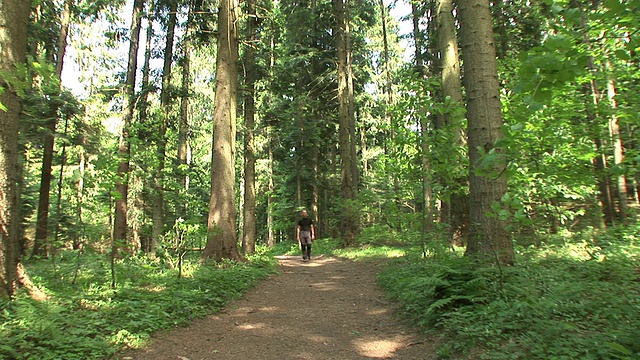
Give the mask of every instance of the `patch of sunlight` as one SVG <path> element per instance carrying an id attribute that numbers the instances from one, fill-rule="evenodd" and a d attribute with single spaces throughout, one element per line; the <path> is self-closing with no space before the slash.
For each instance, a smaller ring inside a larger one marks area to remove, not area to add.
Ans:
<path id="1" fill-rule="evenodd" d="M 166 287 L 162 286 L 161 286 L 155 285 L 157 286 L 149 287 L 145 288 L 151 292 L 153 292 L 157 293 L 162 292 L 166 290 Z"/>
<path id="2" fill-rule="evenodd" d="M 304 266 L 307 267 L 317 267 L 322 266 L 327 262 L 318 262 L 310 261 L 312 262 L 308 262 L 304 263 Z"/>
<path id="3" fill-rule="evenodd" d="M 387 358 L 399 349 L 402 345 L 401 341 L 391 340 L 356 340 L 355 344 L 360 354 L 369 358 Z"/>
<path id="4" fill-rule="evenodd" d="M 256 311 L 267 312 L 274 312 L 279 309 L 278 308 L 273 306 L 268 306 L 270 307 L 261 307 Z"/>
<path id="5" fill-rule="evenodd" d="M 123 329 L 114 334 L 109 337 L 110 342 L 119 346 L 127 347 L 132 348 L 136 348 L 140 347 L 145 344 L 149 339 L 144 335 L 135 334 Z"/>
<path id="6" fill-rule="evenodd" d="M 362 247 L 356 248 L 339 249 L 334 251 L 335 254 L 344 257 L 348 258 L 352 260 L 358 260 L 374 258 L 394 258 L 401 257 L 405 256 L 405 250 L 386 246 L 375 246 L 363 245 Z"/>
<path id="7" fill-rule="evenodd" d="M 373 310 L 368 310 L 366 313 L 370 315 L 380 315 L 387 314 L 389 311 L 389 309 L 385 308 L 381 308 Z"/>
<path id="8" fill-rule="evenodd" d="M 262 329 L 266 328 L 266 325 L 262 323 L 259 323 L 255 324 L 241 324 L 237 326 L 239 329 L 244 330 L 249 330 Z"/>
<path id="9" fill-rule="evenodd" d="M 573 243 L 569 243 L 562 245 L 554 245 L 552 244 L 541 247 L 535 254 L 536 257 L 541 259 L 554 258 L 562 258 L 581 261 L 585 261 L 593 258 L 593 254 L 601 250 L 598 246 L 594 246 L 585 240 L 581 242 Z"/>

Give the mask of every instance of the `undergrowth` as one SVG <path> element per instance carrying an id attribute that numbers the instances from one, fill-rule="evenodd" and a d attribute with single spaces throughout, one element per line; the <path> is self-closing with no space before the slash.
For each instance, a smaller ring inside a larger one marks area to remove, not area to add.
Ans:
<path id="1" fill-rule="evenodd" d="M 546 359 L 640 359 L 640 228 L 615 229 L 605 234 L 590 232 L 550 237 L 540 246 L 517 249 L 517 265 L 510 267 L 478 267 L 458 253 L 439 250 L 428 257 L 408 256 L 396 261 L 380 275 L 379 281 L 391 298 L 399 302 L 403 313 L 426 331 L 442 338 L 438 353 L 439 359 Z"/>
<path id="2" fill-rule="evenodd" d="M 357 246 L 343 250 L 338 239 L 320 239 L 313 244 L 314 256 L 338 256 L 355 260 L 378 258 L 395 258 L 378 278 L 389 298 L 398 302 L 403 314 L 424 330 L 440 338 L 437 353 L 439 359 L 489 359 L 493 360 L 544 359 L 640 359 L 640 228 L 617 228 L 604 234 L 593 231 L 536 239 L 535 246 L 517 246 L 517 264 L 511 267 L 479 267 L 462 256 L 462 251 L 432 237 L 426 241 L 383 241 L 380 231 L 370 232 L 376 236 L 362 236 Z M 48 302 L 34 302 L 22 291 L 11 303 L 0 303 L 0 359 L 106 359 L 122 349 L 142 347 L 155 331 L 188 324 L 194 318 L 213 313 L 276 270 L 275 254 L 299 255 L 298 244 L 287 242 L 270 249 L 260 247 L 249 263 L 200 264 L 196 253 L 185 257 L 181 272 L 171 266 L 173 262 L 134 256 L 116 263 L 117 288 L 111 289 L 110 261 L 103 255 L 68 252 L 57 255 L 55 262 L 42 260 L 27 264 L 28 271 L 37 285 L 44 288 L 52 297 Z"/>
<path id="3" fill-rule="evenodd" d="M 251 257 L 249 263 L 199 264 L 198 253 L 186 257 L 180 279 L 177 270 L 161 259 L 151 260 L 146 257 L 130 257 L 118 262 L 115 269 L 117 284 L 115 290 L 111 286 L 110 262 L 104 255 L 69 252 L 58 254 L 55 261 L 42 260 L 26 264 L 32 279 L 50 295 L 50 300 L 43 302 L 32 301 L 23 291 L 19 291 L 13 302 L 0 303 L 0 359 L 66 359 L 104 359 L 125 348 L 136 348 L 144 345 L 155 331 L 188 324 L 192 319 L 216 312 L 227 302 L 240 296 L 259 281 L 275 271 L 276 262 L 266 249 L 259 249 L 259 254 Z"/>

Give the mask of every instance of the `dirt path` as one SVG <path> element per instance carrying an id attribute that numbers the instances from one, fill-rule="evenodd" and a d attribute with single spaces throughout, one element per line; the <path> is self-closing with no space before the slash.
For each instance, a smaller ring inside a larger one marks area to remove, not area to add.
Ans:
<path id="1" fill-rule="evenodd" d="M 304 360 L 399 359 L 433 359 L 433 349 L 426 337 L 420 337 L 393 314 L 393 306 L 385 300 L 381 291 L 375 284 L 376 274 L 380 269 L 376 262 L 365 263 L 327 257 L 314 258 L 311 262 L 302 262 L 299 257 L 280 257 L 280 272 L 251 290 L 244 297 L 230 304 L 218 314 L 194 321 L 192 325 L 157 335 L 149 347 L 122 355 L 120 360 L 155 360 L 162 359 L 191 360 L 214 359 L 237 360 Z"/>

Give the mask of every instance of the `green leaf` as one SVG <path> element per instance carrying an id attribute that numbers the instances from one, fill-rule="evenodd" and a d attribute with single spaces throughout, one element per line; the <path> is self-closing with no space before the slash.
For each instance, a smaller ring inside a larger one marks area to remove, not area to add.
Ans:
<path id="1" fill-rule="evenodd" d="M 605 0 L 604 5 L 605 7 L 610 9 L 617 14 L 621 13 L 625 11 L 625 5 L 619 2 L 621 1 L 618 0 Z"/>
<path id="2" fill-rule="evenodd" d="M 633 354 L 632 352 L 622 345 L 618 343 L 612 342 L 606 342 L 607 346 L 613 350 L 619 353 L 629 356 Z"/>
<path id="3" fill-rule="evenodd" d="M 7 111 L 7 109 L 0 101 L 0 111 Z M 5 88 L 1 86 L 0 87 L 0 96 L 5 92 Z"/>
<path id="4" fill-rule="evenodd" d="M 625 50 L 620 49 L 615 51 L 615 55 L 618 59 L 626 61 L 630 60 L 631 58 L 630 54 Z"/>
<path id="5" fill-rule="evenodd" d="M 543 103 L 550 103 L 553 97 L 553 92 L 549 89 L 541 89 L 534 94 L 534 99 L 536 102 Z"/>

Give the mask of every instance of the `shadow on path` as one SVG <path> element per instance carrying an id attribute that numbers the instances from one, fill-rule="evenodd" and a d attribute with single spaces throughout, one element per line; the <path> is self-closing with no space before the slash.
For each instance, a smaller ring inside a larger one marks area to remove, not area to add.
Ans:
<path id="1" fill-rule="evenodd" d="M 191 326 L 159 334 L 147 348 L 130 352 L 119 358 L 125 360 L 169 359 L 192 360 L 200 359 L 263 360 L 394 359 L 432 359 L 433 350 L 426 337 L 421 337 L 393 315 L 393 306 L 384 300 L 382 292 L 375 284 L 378 262 L 358 262 L 328 257 L 320 257 L 304 263 L 299 257 L 279 256 L 280 272 L 249 291 L 243 298 L 231 303 L 218 314 L 194 321 Z"/>

